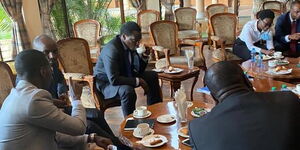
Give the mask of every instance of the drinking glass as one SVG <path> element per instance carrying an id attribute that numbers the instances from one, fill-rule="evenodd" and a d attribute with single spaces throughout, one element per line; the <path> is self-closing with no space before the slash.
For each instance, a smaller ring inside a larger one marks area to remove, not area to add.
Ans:
<path id="1" fill-rule="evenodd" d="M 192 50 L 185 50 L 185 54 L 187 59 L 188 64 L 188 68 L 191 69 L 195 68 L 194 67 L 194 58 L 193 60 L 194 55 L 194 51 Z"/>

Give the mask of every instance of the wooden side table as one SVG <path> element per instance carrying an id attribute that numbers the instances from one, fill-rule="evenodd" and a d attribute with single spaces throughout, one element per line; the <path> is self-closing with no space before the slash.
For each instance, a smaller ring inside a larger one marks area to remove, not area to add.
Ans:
<path id="1" fill-rule="evenodd" d="M 190 98 L 191 96 L 191 101 L 193 101 L 193 93 L 194 87 L 198 80 L 198 75 L 199 77 L 200 69 L 197 67 L 192 68 L 194 69 L 190 69 L 185 65 L 171 65 L 176 68 L 180 68 L 184 70 L 181 73 L 175 74 L 162 73 L 158 73 L 158 78 L 164 81 L 169 81 L 171 85 L 170 96 L 171 97 L 173 97 L 174 91 L 176 91 L 180 88 L 181 84 L 181 81 L 183 81 L 194 77 L 194 80 L 191 89 Z"/>

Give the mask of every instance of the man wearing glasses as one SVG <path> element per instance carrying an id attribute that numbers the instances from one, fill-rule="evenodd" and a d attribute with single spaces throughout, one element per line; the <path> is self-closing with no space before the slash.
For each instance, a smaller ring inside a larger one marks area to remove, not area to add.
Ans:
<path id="1" fill-rule="evenodd" d="M 300 55 L 300 45 L 299 41 L 300 37 L 300 1 L 293 1 L 291 5 L 290 11 L 281 15 L 277 20 L 276 26 L 275 27 L 276 31 L 275 35 L 276 41 L 275 46 L 277 51 L 283 51 L 283 54 L 288 56 L 291 57 L 299 57 Z"/>

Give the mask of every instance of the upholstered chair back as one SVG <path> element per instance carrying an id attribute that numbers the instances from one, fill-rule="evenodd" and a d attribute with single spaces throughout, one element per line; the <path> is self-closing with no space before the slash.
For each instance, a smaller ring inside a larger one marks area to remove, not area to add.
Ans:
<path id="1" fill-rule="evenodd" d="M 262 9 L 273 9 L 278 10 L 283 12 L 284 10 L 284 4 L 282 2 L 278 1 L 265 1 L 262 5 Z"/>
<path id="2" fill-rule="evenodd" d="M 4 62 L 0 62 L 0 110 L 1 108 L 1 107 L 4 101 L 9 94 L 11 90 L 14 86 L 14 80 L 12 72 L 9 66 Z"/>
<path id="3" fill-rule="evenodd" d="M 182 7 L 184 8 L 179 8 L 175 10 L 175 12 L 176 22 L 178 26 L 178 30 L 193 30 L 194 28 L 195 23 L 196 19 L 196 15 L 197 13 L 196 9 L 189 7 Z"/>
<path id="4" fill-rule="evenodd" d="M 152 24 L 152 23 L 157 21 L 160 20 L 160 13 L 158 11 L 152 10 L 144 10 L 140 11 L 137 15 L 137 21 L 139 25 L 141 28 L 141 32 L 144 33 L 149 33 L 150 31 L 150 24 Z"/>
<path id="5" fill-rule="evenodd" d="M 228 12 L 228 6 L 227 6 L 223 4 L 213 4 L 209 5 L 206 9 L 208 19 L 209 18 L 214 15 L 219 13 L 223 13 Z"/>
<path id="6" fill-rule="evenodd" d="M 235 14 L 229 13 L 219 13 L 212 16 L 211 16 L 210 20 L 211 26 L 213 33 L 213 35 L 217 36 L 225 40 L 225 45 L 233 45 L 236 38 L 237 24 L 238 22 L 237 17 Z"/>
<path id="7" fill-rule="evenodd" d="M 65 73 L 81 73 L 87 75 L 91 75 L 93 71 L 92 70 L 92 66 L 89 48 L 87 41 L 83 39 L 79 38 L 67 38 L 69 39 L 64 39 L 57 42 L 58 46 L 59 60 L 62 66 Z"/>

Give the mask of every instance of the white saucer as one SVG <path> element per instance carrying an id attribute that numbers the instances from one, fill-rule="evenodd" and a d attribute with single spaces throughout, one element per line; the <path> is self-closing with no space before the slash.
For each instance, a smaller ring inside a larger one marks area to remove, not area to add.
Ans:
<path id="1" fill-rule="evenodd" d="M 133 113 L 133 117 L 139 119 L 145 118 L 149 117 L 152 113 L 148 110 L 147 109 L 147 114 L 144 116 L 137 116 L 137 114 L 135 113 Z"/>
<path id="2" fill-rule="evenodd" d="M 185 138 L 189 138 L 189 135 L 187 135 L 181 132 L 182 129 L 187 128 L 188 128 L 186 125 L 185 127 L 181 127 L 178 131 L 178 135 Z"/>
<path id="3" fill-rule="evenodd" d="M 137 138 L 142 138 L 149 135 L 153 135 L 154 134 L 154 130 L 150 128 L 149 131 L 149 133 L 143 136 L 139 135 L 138 135 L 134 132 L 133 131 L 133 136 Z"/>
<path id="4" fill-rule="evenodd" d="M 154 71 L 158 73 L 164 72 L 164 69 L 152 69 L 152 71 Z"/>
<path id="5" fill-rule="evenodd" d="M 183 71 L 183 69 L 179 68 L 173 68 L 173 70 L 171 72 L 167 69 L 164 70 L 164 73 L 171 74 L 175 74 L 179 73 Z"/>
<path id="6" fill-rule="evenodd" d="M 188 108 L 193 106 L 193 102 L 191 101 L 185 101 L 187 102 L 187 106 Z M 177 103 L 175 101 L 175 107 L 177 107 Z"/>
<path id="7" fill-rule="evenodd" d="M 290 90 L 297 95 L 300 95 L 300 91 L 299 91 L 294 87 L 288 87 L 289 91 Z"/>
<path id="8" fill-rule="evenodd" d="M 174 115 L 168 114 L 164 114 L 166 115 L 159 115 L 161 116 L 157 117 L 157 121 L 160 123 L 170 123 L 176 121 L 176 117 Z"/>
<path id="9" fill-rule="evenodd" d="M 199 115 L 197 114 L 193 111 L 191 111 L 191 115 L 194 117 L 198 118 L 203 116 L 208 113 L 207 112 L 206 110 L 205 112 L 203 115 Z"/>
<path id="10" fill-rule="evenodd" d="M 137 143 L 140 143 L 146 147 L 151 147 L 149 148 L 157 147 L 161 146 L 168 142 L 168 140 L 165 136 L 157 134 L 152 134 L 154 135 L 149 135 L 144 137 L 141 141 L 137 141 Z M 149 144 L 153 141 L 155 140 L 158 139 L 162 140 L 162 142 L 154 145 Z"/>
<path id="11" fill-rule="evenodd" d="M 281 70 L 277 72 L 276 73 L 275 69 L 268 69 L 270 70 L 266 71 L 267 74 L 274 75 L 281 75 L 290 74 L 291 73 L 293 69 Z"/>
<path id="12" fill-rule="evenodd" d="M 271 56 L 275 59 L 283 59 L 284 57 L 285 56 L 277 57 Z"/>

